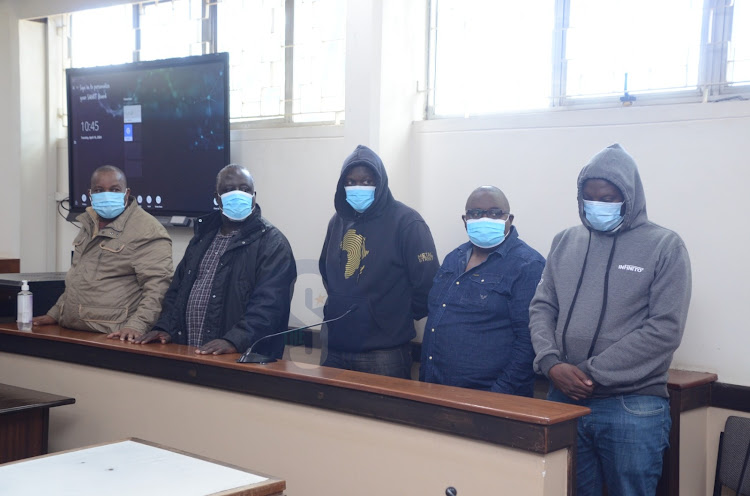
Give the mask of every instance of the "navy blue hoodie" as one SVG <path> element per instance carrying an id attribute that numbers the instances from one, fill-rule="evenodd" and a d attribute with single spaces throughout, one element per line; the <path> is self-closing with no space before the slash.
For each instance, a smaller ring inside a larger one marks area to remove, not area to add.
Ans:
<path id="1" fill-rule="evenodd" d="M 334 198 L 336 211 L 329 224 L 319 263 L 319 268 L 328 296 L 324 310 L 325 320 L 337 317 L 356 304 L 358 308 L 344 318 L 327 325 L 328 347 L 337 351 L 360 352 L 392 348 L 405 344 L 416 336 L 413 321 L 427 316 L 427 297 L 439 265 L 431 232 L 421 216 L 413 209 L 394 199 L 388 186 L 388 178 L 381 159 L 370 148 L 360 145 L 344 162 Z M 371 168 L 377 181 L 374 203 L 362 213 L 358 213 L 348 204 L 344 187 L 345 177 L 352 168 L 361 165 Z"/>

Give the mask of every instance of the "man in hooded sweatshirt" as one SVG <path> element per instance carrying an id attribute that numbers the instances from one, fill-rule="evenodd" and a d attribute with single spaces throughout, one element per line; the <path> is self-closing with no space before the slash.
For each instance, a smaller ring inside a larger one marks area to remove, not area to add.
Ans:
<path id="1" fill-rule="evenodd" d="M 617 143 L 596 154 L 578 177 L 578 206 L 582 224 L 565 230 L 554 238 L 542 278 L 530 306 L 530 327 L 535 353 L 535 369 L 549 377 L 551 385 L 547 399 L 586 406 L 592 413 L 581 418 L 578 425 L 577 470 L 578 495 L 600 495 L 605 484 L 610 495 L 651 495 L 655 493 L 671 426 L 667 388 L 667 372 L 674 352 L 680 343 L 687 315 L 691 291 L 691 273 L 687 249 L 678 234 L 648 221 L 643 186 L 634 160 Z"/>
<path id="2" fill-rule="evenodd" d="M 328 296 L 324 310 L 325 319 L 329 320 L 347 313 L 345 317 L 327 324 L 322 333 L 323 346 L 321 364 L 326 366 L 410 379 L 412 361 L 410 343 L 416 334 L 413 321 L 427 316 L 427 296 L 438 268 L 438 261 L 432 236 L 428 227 L 418 212 L 393 198 L 388 185 L 388 177 L 380 157 L 367 147 L 361 145 L 344 161 L 334 199 L 336 212 L 329 223 L 319 263 L 319 268 Z"/>

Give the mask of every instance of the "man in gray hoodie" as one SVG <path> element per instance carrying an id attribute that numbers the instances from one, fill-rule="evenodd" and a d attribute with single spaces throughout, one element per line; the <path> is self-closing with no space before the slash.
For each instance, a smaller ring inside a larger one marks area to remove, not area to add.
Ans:
<path id="1" fill-rule="evenodd" d="M 667 372 L 674 352 L 680 343 L 687 315 L 691 291 L 690 263 L 684 243 L 677 234 L 648 221 L 643 186 L 634 160 L 617 143 L 596 154 L 578 177 L 578 205 L 582 225 L 569 228 L 555 236 L 540 283 L 530 306 L 530 331 L 536 355 L 534 368 L 551 379 L 548 399 L 589 407 L 593 413 L 580 419 L 578 428 L 577 471 L 578 495 L 601 495 L 605 483 L 610 495 L 653 495 L 661 472 L 663 451 L 667 448 L 670 425 L 667 385 Z"/>

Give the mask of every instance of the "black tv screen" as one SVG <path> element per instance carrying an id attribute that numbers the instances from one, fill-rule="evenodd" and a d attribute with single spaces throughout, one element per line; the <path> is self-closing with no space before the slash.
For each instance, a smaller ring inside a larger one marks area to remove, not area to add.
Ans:
<path id="1" fill-rule="evenodd" d="M 124 171 L 132 194 L 143 208 L 154 215 L 169 216 L 177 215 L 196 216 L 209 212 L 215 208 L 213 197 L 217 172 L 229 162 L 229 125 L 228 54 L 223 53 L 101 67 L 67 69 L 69 171 L 70 210 L 80 212 L 91 204 L 88 194 L 92 172 L 101 165 L 115 165 Z"/>

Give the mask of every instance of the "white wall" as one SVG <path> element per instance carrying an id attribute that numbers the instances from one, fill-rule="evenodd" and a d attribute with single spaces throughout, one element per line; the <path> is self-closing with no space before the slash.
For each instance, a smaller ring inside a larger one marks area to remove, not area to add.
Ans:
<path id="1" fill-rule="evenodd" d="M 24 82 L 20 87 L 20 103 L 22 111 L 20 116 L 21 146 L 20 168 L 21 174 L 21 192 L 34 192 L 34 204 L 25 204 L 19 211 L 22 229 L 33 230 L 34 236 L 21 236 L 21 272 L 43 272 L 55 261 L 55 218 L 49 215 L 56 207 L 54 196 L 57 184 L 55 174 L 57 168 L 51 168 L 47 155 L 49 148 L 47 109 L 47 82 L 46 35 L 47 25 L 39 22 L 22 21 L 18 24 L 19 38 L 23 41 L 23 56 L 19 58 L 20 80 Z"/>
<path id="2" fill-rule="evenodd" d="M 15 9 L 19 18 L 23 19 L 38 18 L 56 14 L 59 14 L 126 3 L 132 3 L 127 0 L 5 0 L 15 4 Z"/>
<path id="3" fill-rule="evenodd" d="M 722 382 L 750 385 L 750 370 L 743 352 L 750 348 L 750 335 L 747 331 L 745 305 L 750 295 L 746 284 L 750 271 L 744 261 L 750 235 L 743 222 L 750 143 L 745 137 L 750 126 L 750 102 L 725 102 L 721 103 L 582 111 L 567 111 L 473 121 L 436 121 L 415 123 L 415 155 L 424 172 L 418 185 L 422 190 L 421 210 L 433 231 L 441 257 L 464 238 L 460 217 L 468 193 L 483 182 L 497 185 L 508 194 L 520 236 L 545 256 L 555 233 L 578 222 L 576 202 L 576 177 L 593 153 L 614 142 L 620 142 L 638 162 L 647 197 L 648 215 L 653 221 L 676 231 L 683 237 L 691 257 L 693 272 L 693 297 L 683 343 L 675 356 L 673 367 L 717 372 Z"/>
<path id="4" fill-rule="evenodd" d="M 18 52 L 18 24 L 14 6 L 6 0 L 0 0 L 0 67 L 11 69 L 0 71 L 0 144 L 0 171 L 2 178 L 0 192 L 0 227 L 3 234 L 0 238 L 0 257 L 18 258 L 20 254 L 20 239 L 19 235 L 21 218 L 18 214 L 21 204 L 20 134 L 19 130 L 20 122 Z"/>
<path id="5" fill-rule="evenodd" d="M 687 244 L 693 266 L 693 299 L 684 342 L 675 357 L 674 366 L 718 373 L 721 381 L 750 386 L 750 371 L 741 352 L 750 348 L 744 306 L 750 295 L 745 281 L 750 279 L 750 270 L 744 260 L 750 236 L 744 226 L 746 169 L 750 150 L 750 101 L 588 110 L 561 110 L 501 117 L 414 122 L 421 98 L 424 9 L 396 0 L 351 0 L 347 17 L 347 100 L 345 125 L 262 129 L 237 129 L 232 132 L 232 160 L 247 165 L 255 175 L 264 214 L 288 236 L 301 268 L 293 308 L 294 319 L 312 323 L 322 302 L 322 288 L 314 270 L 326 224 L 333 211 L 333 193 L 341 162 L 357 143 L 367 144 L 383 155 L 396 198 L 420 210 L 432 228 L 441 259 L 466 237 L 459 217 L 471 189 L 486 182 L 501 187 L 509 196 L 521 236 L 545 256 L 555 232 L 578 222 L 575 200 L 575 180 L 580 169 L 594 153 L 615 141 L 620 142 L 638 161 L 646 191 L 650 219 L 678 232 Z M 20 254 L 19 238 L 40 239 L 34 228 L 21 228 L 15 212 L 20 201 L 19 140 L 17 132 L 20 111 L 12 95 L 18 95 L 17 15 L 6 1 L 0 0 L 0 28 L 0 66 L 12 69 L 0 74 L 0 91 L 12 97 L 0 101 L 0 140 L 4 178 L 0 186 L 1 229 L 0 254 Z M 80 6 L 83 0 L 59 0 L 46 2 L 17 2 L 17 12 L 35 16 L 43 15 L 44 6 L 57 13 Z M 66 270 L 72 227 L 58 223 L 57 268 Z M 190 232 L 172 230 L 176 255 L 180 255 L 189 239 Z M 62 175 L 66 153 L 59 151 L 58 173 Z M 24 191 L 24 204 L 34 201 L 35 191 Z"/>

